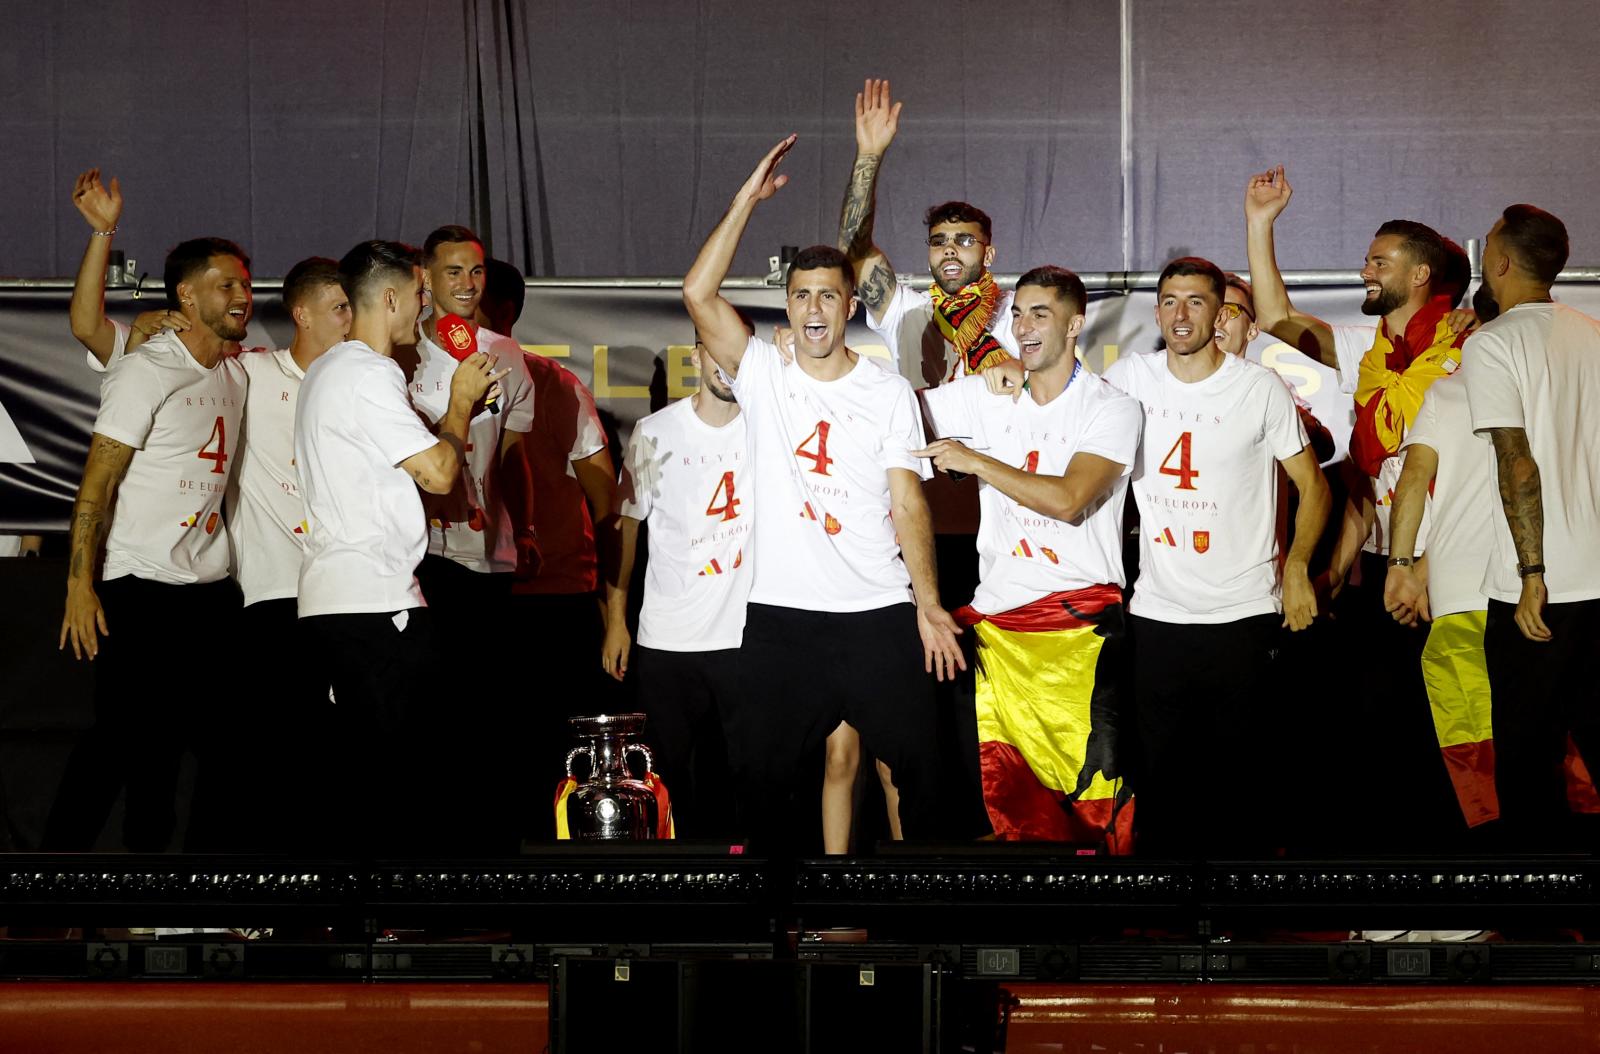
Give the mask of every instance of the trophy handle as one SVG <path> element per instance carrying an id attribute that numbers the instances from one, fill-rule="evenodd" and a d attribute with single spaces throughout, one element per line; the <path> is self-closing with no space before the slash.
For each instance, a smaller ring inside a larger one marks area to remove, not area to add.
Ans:
<path id="1" fill-rule="evenodd" d="M 593 745 L 585 745 L 574 748 L 568 752 L 565 762 L 565 769 L 567 776 L 577 780 L 572 768 L 574 759 L 581 754 L 587 754 L 591 764 L 591 772 L 597 765 Z"/>
<path id="2" fill-rule="evenodd" d="M 644 757 L 646 768 L 646 772 L 650 773 L 655 771 L 652 752 L 644 744 L 635 742 L 636 743 L 629 743 L 624 749 L 624 755 L 631 752 L 636 752 L 641 753 Z"/>

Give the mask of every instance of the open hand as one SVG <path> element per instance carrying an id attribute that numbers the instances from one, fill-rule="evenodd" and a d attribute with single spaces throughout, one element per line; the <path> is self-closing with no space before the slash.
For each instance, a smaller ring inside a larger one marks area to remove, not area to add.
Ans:
<path id="1" fill-rule="evenodd" d="M 896 135 L 899 117 L 903 103 L 891 103 L 889 80 L 866 79 L 863 91 L 857 94 L 855 100 L 855 129 L 858 155 L 882 156 Z"/>
<path id="2" fill-rule="evenodd" d="M 797 141 L 797 135 L 791 134 L 771 149 L 757 165 L 738 193 L 740 198 L 756 202 L 768 199 L 788 182 L 788 175 L 776 173 L 778 167 L 784 157 Z"/>
<path id="3" fill-rule="evenodd" d="M 1287 179 L 1283 165 L 1252 177 L 1247 187 L 1245 202 L 1246 221 L 1271 223 L 1288 204 L 1292 196 L 1292 188 Z"/>
<path id="4" fill-rule="evenodd" d="M 964 671 L 967 667 L 957 638 L 963 631 L 950 614 L 936 605 L 919 605 L 917 612 L 918 629 L 923 643 L 925 654 L 925 671 L 934 673 L 938 680 L 954 679 L 958 670 Z"/>
<path id="5" fill-rule="evenodd" d="M 110 182 L 109 189 L 101 183 L 100 170 L 95 167 L 79 175 L 75 181 L 72 197 L 73 204 L 95 232 L 106 232 L 116 227 L 123 207 L 123 201 L 118 180 L 114 176 Z"/>

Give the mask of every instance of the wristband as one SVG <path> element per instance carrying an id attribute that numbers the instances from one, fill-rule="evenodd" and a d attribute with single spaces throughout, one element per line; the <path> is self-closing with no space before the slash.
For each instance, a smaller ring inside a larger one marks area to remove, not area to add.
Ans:
<path id="1" fill-rule="evenodd" d="M 1410 567 L 1414 565 L 1415 561 L 1414 557 L 1390 557 L 1387 562 L 1387 566 L 1392 567 Z"/>
<path id="2" fill-rule="evenodd" d="M 119 228 L 115 226 L 107 231 L 92 231 L 90 236 L 97 237 L 110 237 L 116 234 Z"/>
<path id="3" fill-rule="evenodd" d="M 1534 575 L 1541 575 L 1545 573 L 1545 566 L 1543 563 L 1531 564 L 1523 564 L 1519 563 L 1517 567 L 1518 577 L 1525 578 Z"/>

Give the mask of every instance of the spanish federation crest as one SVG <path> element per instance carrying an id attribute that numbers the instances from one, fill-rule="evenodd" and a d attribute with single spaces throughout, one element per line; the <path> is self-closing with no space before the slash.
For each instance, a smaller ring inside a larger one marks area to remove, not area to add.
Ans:
<path id="1" fill-rule="evenodd" d="M 1202 554 L 1208 551 L 1210 542 L 1209 531 L 1194 530 L 1192 534 L 1192 541 L 1194 553 Z"/>

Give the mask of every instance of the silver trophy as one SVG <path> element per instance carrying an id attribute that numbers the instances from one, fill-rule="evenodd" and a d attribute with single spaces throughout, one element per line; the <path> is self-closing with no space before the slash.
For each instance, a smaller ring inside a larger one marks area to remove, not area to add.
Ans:
<path id="1" fill-rule="evenodd" d="M 627 756 L 633 752 L 642 755 L 647 773 L 653 771 L 653 756 L 639 738 L 647 717 L 638 713 L 569 718 L 581 743 L 566 755 L 566 773 L 578 784 L 564 801 L 568 829 L 572 839 L 644 840 L 657 838 L 660 811 L 655 790 L 644 780 L 633 777 L 627 766 Z M 575 759 L 586 754 L 590 763 L 588 776 L 580 781 L 573 769 Z"/>

